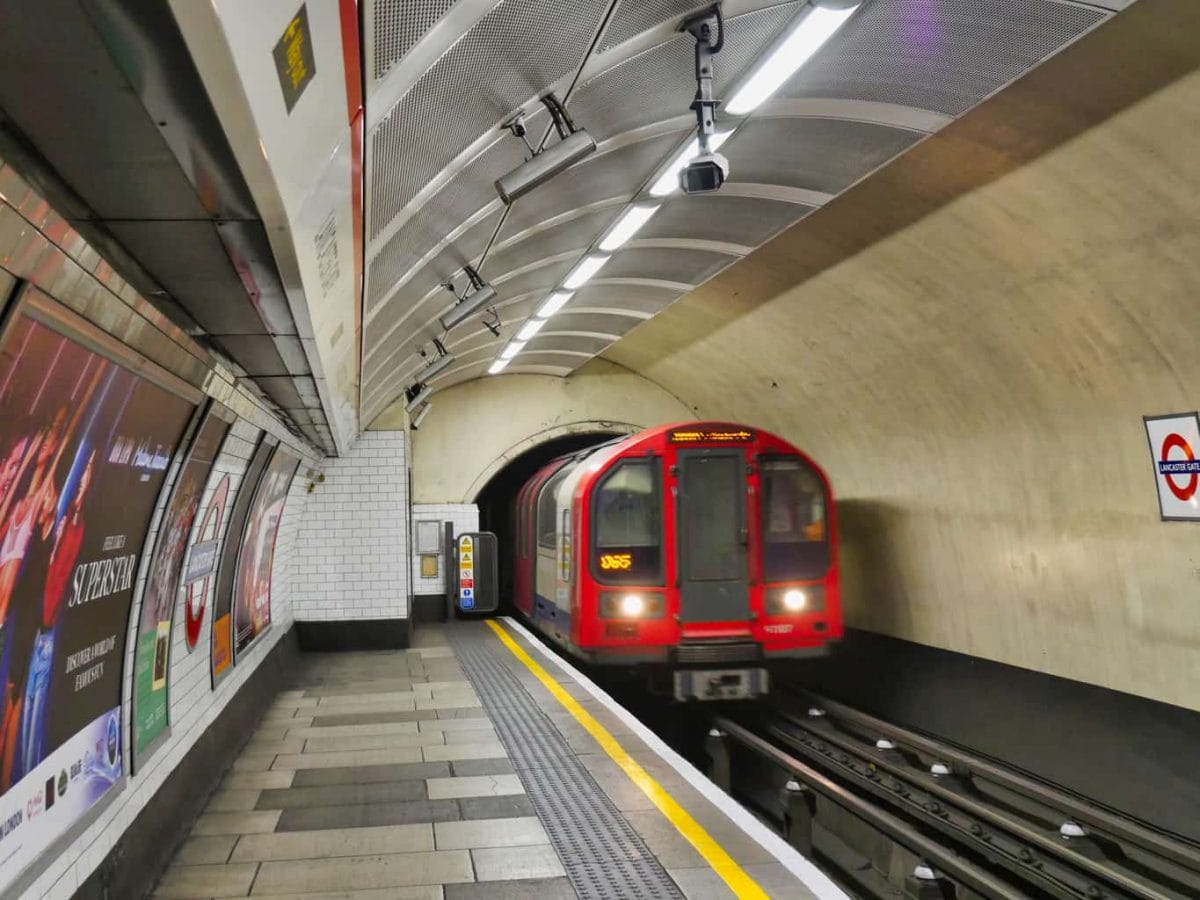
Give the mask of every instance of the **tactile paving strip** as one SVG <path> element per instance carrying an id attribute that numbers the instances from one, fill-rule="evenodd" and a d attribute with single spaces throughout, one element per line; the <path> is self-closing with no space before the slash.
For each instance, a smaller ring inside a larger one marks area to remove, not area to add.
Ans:
<path id="1" fill-rule="evenodd" d="M 683 898 L 681 891 L 645 843 L 586 770 L 560 732 L 502 660 L 507 651 L 484 630 L 470 626 L 447 629 L 460 664 L 478 694 L 551 841 L 577 894 L 584 900 L 632 900 L 639 898 Z"/>

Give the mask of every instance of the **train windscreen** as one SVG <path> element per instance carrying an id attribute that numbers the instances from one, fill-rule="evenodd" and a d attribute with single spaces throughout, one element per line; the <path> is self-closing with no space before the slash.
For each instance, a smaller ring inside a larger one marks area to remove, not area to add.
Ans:
<path id="1" fill-rule="evenodd" d="M 593 490 L 593 512 L 594 576 L 604 584 L 662 584 L 662 536 L 661 495 L 658 473 L 659 459 L 649 460 L 624 460 L 618 463 Z"/>
<path id="2" fill-rule="evenodd" d="M 819 476 L 803 460 L 793 457 L 765 459 L 761 465 L 761 482 L 764 579 L 769 582 L 816 578 L 824 575 L 830 564 L 825 492 Z"/>

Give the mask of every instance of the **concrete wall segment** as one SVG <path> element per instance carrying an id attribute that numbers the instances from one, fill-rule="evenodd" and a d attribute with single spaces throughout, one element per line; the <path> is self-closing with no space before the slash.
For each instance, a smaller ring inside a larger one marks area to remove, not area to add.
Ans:
<path id="1" fill-rule="evenodd" d="M 841 503 L 847 623 L 857 627 L 1200 709 L 1199 555 L 1192 525 L 1160 522 L 1142 416 L 1197 408 L 1200 259 L 1200 40 L 1192 4 L 1144 0 L 977 110 L 641 327 L 605 355 L 659 383 L 708 417 L 732 417 L 776 431 L 808 450 L 828 470 Z"/>

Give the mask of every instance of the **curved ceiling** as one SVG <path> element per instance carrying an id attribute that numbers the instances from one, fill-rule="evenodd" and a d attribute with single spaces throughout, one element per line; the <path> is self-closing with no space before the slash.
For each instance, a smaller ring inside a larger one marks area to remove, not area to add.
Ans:
<path id="1" fill-rule="evenodd" d="M 683 17 L 708 5 L 690 0 L 367 0 L 364 5 L 367 94 L 367 284 L 365 294 L 362 394 L 363 421 L 369 421 L 414 382 L 424 362 L 418 353 L 441 337 L 455 362 L 429 383 L 435 390 L 481 376 L 525 320 L 693 135 L 693 39 L 677 30 Z M 1128 0 L 867 0 L 839 33 L 769 101 L 741 120 L 718 114 L 718 128 L 738 127 L 721 151 L 730 159 L 730 181 L 715 195 L 668 197 L 656 214 L 512 361 L 506 371 L 567 375 L 629 331 L 1099 24 Z M 597 139 L 598 151 L 505 209 L 493 182 L 523 161 L 527 151 L 500 126 L 524 109 L 532 141 L 551 127 L 538 98 L 552 90 L 565 99 L 575 121 Z M 806 8 L 807 1 L 724 0 L 727 42 L 715 61 L 715 96 L 728 96 Z M 498 290 L 499 338 L 486 329 L 477 314 L 444 336 L 438 319 L 455 301 L 441 285 L 452 278 L 461 289 L 467 262 Z"/>

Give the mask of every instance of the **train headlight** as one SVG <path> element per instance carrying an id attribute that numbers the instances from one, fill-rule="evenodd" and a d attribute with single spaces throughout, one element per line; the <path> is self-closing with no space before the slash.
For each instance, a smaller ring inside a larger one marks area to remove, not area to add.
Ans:
<path id="1" fill-rule="evenodd" d="M 608 619 L 653 619 L 662 618 L 664 611 L 664 598 L 661 593 L 653 592 L 634 593 L 630 592 L 602 592 L 600 596 L 600 617 Z"/>
<path id="2" fill-rule="evenodd" d="M 636 594 L 624 595 L 620 602 L 620 608 L 623 615 L 630 617 L 638 617 L 642 615 L 645 610 L 645 602 L 641 596 Z"/>
<path id="3" fill-rule="evenodd" d="M 823 611 L 824 607 L 824 587 L 818 583 L 801 586 L 791 586 L 769 587 L 766 591 L 766 614 L 770 616 L 793 616 Z"/>

